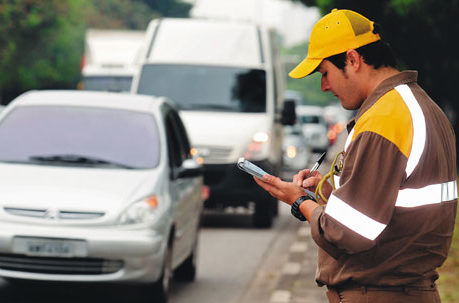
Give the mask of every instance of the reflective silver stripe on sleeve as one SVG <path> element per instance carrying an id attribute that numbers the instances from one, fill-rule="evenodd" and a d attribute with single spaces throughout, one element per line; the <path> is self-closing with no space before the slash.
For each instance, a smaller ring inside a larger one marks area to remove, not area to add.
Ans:
<path id="1" fill-rule="evenodd" d="M 367 216 L 348 205 L 348 204 L 332 194 L 329 200 L 326 205 L 325 209 L 325 213 L 333 218 L 345 226 L 362 236 L 370 240 L 373 240 L 377 238 L 381 232 L 385 229 L 386 225 L 379 222 Z"/>
<path id="2" fill-rule="evenodd" d="M 443 183 L 430 185 L 421 188 L 411 189 L 404 189 L 399 191 L 395 207 L 416 207 L 425 205 L 441 203 L 441 202 L 450 201 L 458 198 L 457 187 L 457 181 L 451 181 Z"/>
<path id="3" fill-rule="evenodd" d="M 424 149 L 426 138 L 426 128 L 425 119 L 422 110 L 408 85 L 404 84 L 396 87 L 395 88 L 402 98 L 410 111 L 413 123 L 413 140 L 411 150 L 406 167 L 406 171 L 407 177 L 409 177 L 419 162 L 419 161 Z"/>

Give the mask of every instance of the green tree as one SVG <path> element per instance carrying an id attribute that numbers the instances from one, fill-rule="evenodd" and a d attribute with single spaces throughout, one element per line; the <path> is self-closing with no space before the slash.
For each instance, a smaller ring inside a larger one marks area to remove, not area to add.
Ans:
<path id="1" fill-rule="evenodd" d="M 34 0 L 21 0 L 11 1 L 2 0 L 0 6 L 0 102 L 5 103 L 24 91 L 31 89 L 46 88 L 69 88 L 78 81 L 78 74 L 74 71 L 79 71 L 80 55 L 83 45 L 84 25 L 82 13 L 87 5 L 87 1 Z"/>
<path id="2" fill-rule="evenodd" d="M 111 29 L 122 29 L 145 30 L 150 20 L 160 17 L 161 13 L 154 10 L 146 3 L 143 1 L 138 0 L 134 1 L 128 0 L 99 0 L 91 2 L 85 11 L 86 21 L 87 28 Z"/>
<path id="3" fill-rule="evenodd" d="M 158 12 L 165 17 L 189 17 L 189 13 L 192 7 L 192 4 L 183 2 L 179 0 L 141 0 L 149 6 L 154 10 Z"/>
<path id="4" fill-rule="evenodd" d="M 287 76 L 287 89 L 299 92 L 303 96 L 304 104 L 325 106 L 329 104 L 338 102 L 337 98 L 330 92 L 325 93 L 321 91 L 321 76 L 318 72 L 301 79 L 293 79 Z M 285 60 L 288 58 L 292 58 L 295 62 L 289 62 L 291 66 L 286 66 L 289 71 L 301 61 L 304 59 L 308 45 L 307 41 L 286 49 L 283 49 L 281 53 Z"/>

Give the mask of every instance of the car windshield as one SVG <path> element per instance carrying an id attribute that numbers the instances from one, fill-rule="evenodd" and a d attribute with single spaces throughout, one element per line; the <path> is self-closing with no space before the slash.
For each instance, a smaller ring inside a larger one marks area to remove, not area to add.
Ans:
<path id="1" fill-rule="evenodd" d="M 180 109 L 187 110 L 197 110 L 243 112 L 266 112 L 266 76 L 264 70 L 227 67 L 184 65 L 149 64 L 143 66 L 138 89 L 139 94 L 166 96 L 170 98 L 177 104 Z"/>
<path id="2" fill-rule="evenodd" d="M 116 168 L 155 168 L 159 162 L 160 144 L 158 128 L 154 117 L 145 113 L 123 110 L 84 107 L 36 106 L 22 106 L 15 109 L 6 116 L 0 123 L 0 162 L 27 163 L 46 165 L 73 166 Z"/>
<path id="3" fill-rule="evenodd" d="M 129 91 L 131 86 L 132 78 L 131 76 L 93 76 L 89 77 L 87 76 L 83 78 L 83 90 L 108 91 L 112 91 L 116 92 L 125 91 Z"/>

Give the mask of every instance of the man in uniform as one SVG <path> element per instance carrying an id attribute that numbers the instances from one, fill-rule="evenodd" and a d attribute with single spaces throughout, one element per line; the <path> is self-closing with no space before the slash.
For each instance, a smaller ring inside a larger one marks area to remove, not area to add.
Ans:
<path id="1" fill-rule="evenodd" d="M 345 145 L 341 168 L 334 178 L 334 188 L 329 181 L 320 183 L 321 198 L 316 198 L 320 204 L 305 193 L 304 188 L 315 191 L 322 177 L 317 171 L 309 177 L 308 168 L 295 175 L 292 182 L 287 182 L 267 174 L 263 179 L 254 178 L 257 183 L 272 195 L 292 206 L 292 215 L 309 222 L 313 239 L 319 247 L 318 266 L 316 277 L 317 285 L 328 287 L 327 295 L 330 302 L 378 302 L 405 303 L 441 302 L 435 284 L 438 274 L 436 270 L 445 260 L 450 247 L 455 221 L 457 200 L 455 134 L 443 112 L 417 84 L 417 71 L 397 71 L 395 60 L 387 43 L 383 42 L 374 23 L 355 11 L 335 9 L 314 25 L 309 42 L 308 56 L 288 75 L 294 78 L 302 78 L 316 71 L 322 73 L 321 90 L 333 92 L 344 108 L 358 111 L 347 127 L 349 134 Z"/>

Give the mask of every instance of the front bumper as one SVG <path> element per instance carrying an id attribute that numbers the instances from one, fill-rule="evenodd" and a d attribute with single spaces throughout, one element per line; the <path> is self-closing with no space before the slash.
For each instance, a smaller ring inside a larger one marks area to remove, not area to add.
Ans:
<path id="1" fill-rule="evenodd" d="M 158 234 L 151 230 L 123 230 L 113 227 L 65 227 L 52 224 L 46 226 L 8 223 L 0 223 L 0 277 L 34 280 L 93 282 L 111 281 L 116 282 L 152 282 L 157 280 L 161 273 L 166 242 L 163 235 Z M 14 253 L 13 245 L 15 237 L 22 237 L 54 239 L 81 240 L 86 243 L 86 251 L 85 256 L 74 257 L 36 256 Z"/>
<path id="2" fill-rule="evenodd" d="M 204 164 L 204 183 L 209 187 L 210 191 L 209 198 L 205 201 L 204 206 L 206 208 L 220 208 L 228 206 L 247 206 L 249 202 L 269 199 L 269 194 L 256 184 L 251 175 L 240 170 L 235 163 L 228 164 Z M 272 165 L 267 161 L 254 161 L 253 163 L 259 166 L 267 172 L 276 175 L 277 173 Z"/>

